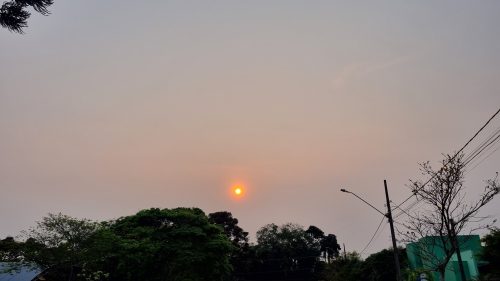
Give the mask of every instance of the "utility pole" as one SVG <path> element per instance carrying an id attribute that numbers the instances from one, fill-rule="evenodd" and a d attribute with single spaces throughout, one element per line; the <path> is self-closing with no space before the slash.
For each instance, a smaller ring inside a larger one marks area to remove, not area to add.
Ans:
<path id="1" fill-rule="evenodd" d="M 354 193 L 343 188 L 342 187 L 341 192 L 349 193 L 353 195 L 387 218 L 388 218 L 390 225 L 391 234 L 393 247 L 394 251 L 395 266 L 397 274 L 397 281 L 402 281 L 401 273 L 398 254 L 398 249 L 396 244 L 396 240 L 394 230 L 392 214 L 391 210 L 389 197 L 386 180 L 384 180 L 385 193 L 386 197 L 388 213 L 384 213 L 365 200 Z"/>
<path id="2" fill-rule="evenodd" d="M 397 274 L 397 281 L 402 281 L 400 267 L 398 253 L 398 249 L 396 243 L 395 233 L 394 230 L 392 214 L 390 204 L 388 189 L 386 180 L 384 180 L 385 194 L 386 195 L 387 209 L 388 211 L 386 215 L 389 221 L 392 239 L 393 248 L 394 254 L 395 265 Z"/>
<path id="3" fill-rule="evenodd" d="M 459 268 L 462 281 L 467 281 L 465 273 L 461 256 L 461 252 L 459 246 L 458 238 L 456 233 L 455 230 L 455 223 L 453 219 L 451 219 L 450 224 L 451 222 L 452 241 L 454 247 L 456 252 L 457 258 L 459 264 Z"/>

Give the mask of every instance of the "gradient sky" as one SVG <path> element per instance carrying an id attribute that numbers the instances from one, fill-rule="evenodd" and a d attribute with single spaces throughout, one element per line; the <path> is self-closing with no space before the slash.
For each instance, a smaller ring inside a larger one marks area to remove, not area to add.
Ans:
<path id="1" fill-rule="evenodd" d="M 143 208 L 199 207 L 208 212 L 227 210 L 240 220 L 240 225 L 254 236 L 257 229 L 265 224 L 293 222 L 307 226 L 313 224 L 327 232 L 336 234 L 349 251 L 363 249 L 381 219 L 380 215 L 352 196 L 339 192 L 340 187 L 349 188 L 383 210 L 384 206 L 383 180 L 387 178 L 393 202 L 400 202 L 409 195 L 408 179 L 421 179 L 417 163 L 429 160 L 437 165 L 442 153 L 452 153 L 461 147 L 500 106 L 500 1 L 368 1 L 362 4 L 356 1 L 200 1 L 56 0 L 48 17 L 33 15 L 24 36 L 0 29 L 0 237 L 18 234 L 49 212 L 62 212 L 69 215 L 102 220 L 131 214 Z M 482 189 L 484 179 L 493 177 L 500 168 L 499 150 L 466 175 L 470 198 Z M 248 187 L 244 200 L 232 200 L 227 190 L 232 182 L 242 182 Z M 389 232 L 387 226 L 366 253 L 371 253 L 390 246 Z M 485 214 L 500 217 L 500 202 L 498 198 L 485 209 Z M 484 138 L 500 125 L 498 117 L 479 138 Z"/>

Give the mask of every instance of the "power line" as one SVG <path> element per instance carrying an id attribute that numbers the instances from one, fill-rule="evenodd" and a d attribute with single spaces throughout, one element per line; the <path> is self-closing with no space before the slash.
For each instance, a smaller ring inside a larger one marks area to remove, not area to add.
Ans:
<path id="1" fill-rule="evenodd" d="M 488 120 L 460 149 L 455 153 L 453 157 L 449 159 L 449 161 L 439 170 L 441 170 L 458 156 L 479 134 L 500 112 L 500 107 Z M 436 173 L 420 187 L 419 186 L 418 190 L 413 191 L 413 194 L 411 195 L 394 208 L 398 208 L 412 198 L 414 194 L 422 189 L 431 181 L 436 177 L 437 173 Z"/>
<path id="2" fill-rule="evenodd" d="M 500 149 L 500 146 L 498 147 L 491 152 L 484 158 L 474 166 L 470 169 L 467 171 L 469 172 L 473 170 L 483 162 L 486 160 L 499 149 Z"/>
<path id="3" fill-rule="evenodd" d="M 383 215 L 382 219 L 379 224 L 376 230 L 369 241 L 360 253 L 361 256 L 364 252 L 369 246 L 374 239 L 376 234 L 377 234 L 383 222 L 386 217 L 384 216 Z"/>
<path id="4" fill-rule="evenodd" d="M 406 214 L 408 217 L 413 218 L 415 218 L 407 212 L 422 201 L 420 201 L 417 200 L 407 207 L 408 208 L 403 209 L 397 206 L 395 207 L 401 210 L 400 211 L 400 212 L 394 216 L 393 220 L 397 218 L 403 214 Z"/>
<path id="5" fill-rule="evenodd" d="M 489 149 L 493 148 L 495 144 L 500 142 L 500 135 L 496 136 L 495 139 L 491 140 L 495 135 L 494 135 L 482 144 L 480 146 L 482 149 L 478 151 L 479 147 L 473 153 L 469 154 L 468 160 L 464 161 L 464 167 L 469 166 L 474 160 L 480 156 Z M 408 206 L 403 209 L 397 206 L 394 208 L 401 210 L 394 216 L 394 220 L 404 214 L 411 218 L 413 218 L 408 212 L 416 206 L 423 202 L 419 200 L 416 200 Z M 500 146 L 498 146 L 478 162 L 471 168 L 466 170 L 465 174 L 467 174 L 473 170 L 485 161 L 490 157 L 497 151 L 500 149 Z M 496 133 L 500 133 L 500 129 Z M 471 155 L 476 154 L 473 156 Z"/>
<path id="6" fill-rule="evenodd" d="M 496 138 L 494 134 L 492 137 L 491 137 L 481 145 L 481 149 L 477 151 L 474 155 L 472 155 L 467 159 L 465 160 L 464 165 L 465 167 L 475 159 L 480 156 L 483 152 L 490 148 L 497 143 L 500 139 L 500 129 L 497 133 Z"/>
<path id="7" fill-rule="evenodd" d="M 465 161 L 467 161 L 473 158 L 473 155 L 477 155 L 479 150 L 480 150 L 499 133 L 500 133 L 500 126 L 498 129 L 491 134 L 490 135 L 489 137 L 474 150 L 465 157 Z"/>
<path id="8" fill-rule="evenodd" d="M 373 240 L 374 241 L 378 240 L 380 236 L 384 231 L 388 224 L 386 223 L 387 224 L 383 224 L 380 230 Z M 370 255 L 368 254 L 362 254 L 368 256 Z M 361 257 L 361 254 L 360 255 Z"/>
<path id="9" fill-rule="evenodd" d="M 476 159 L 493 147 L 496 143 L 500 142 L 500 126 L 494 132 L 489 135 L 486 140 L 481 143 L 466 156 L 464 160 L 464 167 L 466 167 L 472 163 Z M 396 206 L 395 209 L 398 208 L 400 209 L 400 212 L 396 214 L 394 218 L 397 218 L 404 214 L 410 217 L 408 211 L 416 206 L 422 202 L 417 200 L 410 205 L 403 209 Z M 465 172 L 468 173 L 474 169 L 487 159 L 500 148 L 499 146 L 482 159 L 473 167 Z"/>
<path id="10" fill-rule="evenodd" d="M 495 114 L 491 116 L 489 120 L 482 126 L 468 142 L 456 153 L 454 157 L 455 157 L 466 148 L 471 141 L 486 127 L 491 121 L 493 119 L 500 113 L 500 107 Z"/>
<path id="11" fill-rule="evenodd" d="M 395 219 L 399 217 L 404 214 L 407 214 L 409 217 L 409 210 L 413 208 L 417 205 L 421 203 L 423 201 L 421 201 L 416 198 L 414 199 L 416 200 L 405 208 L 403 210 L 401 207 L 397 206 L 393 209 L 400 209 L 400 212 L 394 216 L 394 220 Z"/>

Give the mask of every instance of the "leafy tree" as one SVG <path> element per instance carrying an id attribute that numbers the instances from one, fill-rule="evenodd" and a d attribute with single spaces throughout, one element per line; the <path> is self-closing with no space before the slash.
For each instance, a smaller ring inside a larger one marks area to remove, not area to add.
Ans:
<path id="1" fill-rule="evenodd" d="M 465 193 L 464 178 L 465 166 L 462 155 L 451 156 L 447 155 L 442 161 L 442 168 L 435 171 L 428 162 L 421 164 L 421 173 L 431 179 L 427 182 L 412 181 L 412 190 L 418 200 L 426 204 L 424 208 L 420 208 L 409 215 L 409 219 L 404 225 L 407 231 L 402 233 L 407 242 L 415 241 L 422 237 L 435 236 L 439 239 L 429 239 L 433 244 L 423 248 L 432 249 L 437 249 L 444 254 L 444 258 L 437 254 L 435 250 L 426 251 L 420 255 L 427 263 L 433 265 L 433 271 L 439 272 L 441 279 L 444 280 L 446 267 L 450 259 L 460 246 L 457 237 L 471 221 L 480 220 L 477 216 L 480 209 L 494 198 L 500 191 L 497 178 L 492 179 L 487 181 L 483 192 L 475 202 L 466 201 Z M 462 263 L 458 262 L 463 274 Z"/>
<path id="2" fill-rule="evenodd" d="M 255 247 L 255 257 L 258 263 L 255 263 L 251 273 L 247 277 L 248 280 L 313 280 L 318 266 L 321 249 L 320 241 L 312 235 L 304 230 L 301 226 L 289 223 L 281 226 L 274 224 L 269 224 L 261 228 L 257 233 L 257 244 Z"/>
<path id="3" fill-rule="evenodd" d="M 385 249 L 379 252 L 373 254 L 366 258 L 362 266 L 361 272 L 364 280 L 369 281 L 389 281 L 393 280 L 396 281 L 397 274 L 394 265 L 394 252 L 392 248 L 390 249 Z M 408 263 L 405 249 L 398 248 L 398 254 L 400 263 L 400 267 L 403 269 L 408 267 Z"/>
<path id="4" fill-rule="evenodd" d="M 202 210 L 196 208 L 154 209 L 143 210 L 134 215 L 121 218 L 109 224 L 109 228 L 104 229 L 95 235 L 93 245 L 91 249 L 92 258 L 89 257 L 91 272 L 99 271 L 109 273 L 109 280 L 115 281 L 139 280 L 158 281 L 162 280 L 183 281 L 193 280 L 206 281 L 226 280 L 232 270 L 228 259 L 233 248 L 231 243 L 219 228 L 210 222 Z"/>
<path id="5" fill-rule="evenodd" d="M 23 236 L 27 239 L 23 242 L 18 242 L 9 236 L 0 243 L 0 249 L 2 261 L 14 262 L 15 266 L 29 265 L 34 266 L 46 271 L 46 277 L 55 279 L 76 280 L 76 275 L 84 266 L 87 253 L 89 239 L 100 228 L 100 224 L 84 219 L 83 220 L 70 217 L 59 213 L 60 214 L 50 214 L 37 223 L 35 227 L 23 232 Z"/>
<path id="6" fill-rule="evenodd" d="M 321 247 L 327 262 L 331 262 L 332 259 L 337 258 L 338 258 L 340 249 L 341 249 L 340 246 L 337 241 L 336 235 L 332 234 L 329 234 L 325 236 L 321 242 Z"/>
<path id="7" fill-rule="evenodd" d="M 320 281 L 355 281 L 362 280 L 363 274 L 362 276 L 363 262 L 358 253 L 354 252 L 349 252 L 344 256 L 337 259 L 326 265 L 321 275 Z"/>
<path id="8" fill-rule="evenodd" d="M 34 227 L 24 233 L 27 240 L 19 243 L 10 237 L 0 241 L 0 256 L 3 261 L 13 261 L 20 265 L 33 264 L 44 270 L 43 275 L 46 280 L 70 280 L 116 281 L 139 280 L 158 281 L 162 280 L 183 281 L 193 280 L 206 281 L 219 281 L 226 280 L 231 271 L 229 259 L 233 247 L 220 228 L 209 222 L 208 217 L 199 209 L 179 208 L 175 209 L 155 209 L 143 210 L 132 216 L 123 217 L 118 220 L 99 224 L 88 220 L 80 220 L 60 214 L 46 216 Z"/>
<path id="9" fill-rule="evenodd" d="M 23 28 L 27 27 L 27 19 L 30 17 L 31 13 L 27 11 L 27 7 L 32 7 L 35 11 L 43 15 L 49 15 L 48 7 L 53 4 L 53 0 L 12 0 L 10 1 L 4 2 L 0 8 L 0 26 L 4 27 L 11 31 L 19 33 L 23 33 Z"/>
<path id="10" fill-rule="evenodd" d="M 386 249 L 370 255 L 364 262 L 356 252 L 351 252 L 344 256 L 340 257 L 325 265 L 322 275 L 320 280 L 327 281 L 377 281 L 388 280 L 386 281 L 396 280 L 396 271 L 394 267 L 394 255 L 392 249 Z M 405 249 L 398 248 L 398 252 L 402 268 L 407 268 L 407 261 Z"/>
<path id="11" fill-rule="evenodd" d="M 231 242 L 233 243 L 234 249 L 231 255 L 230 260 L 233 270 L 232 280 L 240 280 L 245 273 L 250 271 L 251 268 L 254 261 L 255 254 L 248 241 L 248 232 L 245 232 L 238 224 L 238 219 L 234 218 L 230 212 L 224 211 L 212 213 L 208 215 L 210 221 L 220 227 Z"/>
<path id="12" fill-rule="evenodd" d="M 487 280 L 500 280 L 500 228 L 492 228 L 490 233 L 485 236 L 482 240 L 485 244 L 480 258 L 488 263 L 488 264 L 482 267 L 481 270 L 482 279 Z"/>
<path id="13" fill-rule="evenodd" d="M 224 211 L 212 213 L 208 215 L 210 222 L 211 222 L 221 227 L 226 235 L 231 241 L 235 247 L 239 248 L 243 248 L 248 247 L 248 232 L 243 231 L 243 229 L 238 226 L 238 219 L 234 218 L 230 212 Z"/>
<path id="14" fill-rule="evenodd" d="M 319 243 L 321 250 L 322 255 L 328 263 L 334 258 L 338 257 L 340 249 L 340 245 L 338 244 L 336 236 L 333 234 L 329 234 L 325 236 L 324 232 L 316 226 L 310 226 L 305 232 L 310 235 L 315 241 L 315 243 Z"/>
<path id="15" fill-rule="evenodd" d="M 5 262 L 20 262 L 22 259 L 22 243 L 21 243 L 17 241 L 12 237 L 7 237 L 4 239 L 0 240 L 0 261 Z"/>

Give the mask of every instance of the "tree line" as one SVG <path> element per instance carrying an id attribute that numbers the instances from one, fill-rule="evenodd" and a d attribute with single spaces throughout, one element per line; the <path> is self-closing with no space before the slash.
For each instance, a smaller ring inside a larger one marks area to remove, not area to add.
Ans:
<path id="1" fill-rule="evenodd" d="M 74 218 L 63 214 L 50 214 L 22 234 L 23 240 L 10 237 L 0 240 L 0 260 L 9 266 L 8 270 L 14 271 L 26 266 L 41 269 L 44 280 L 65 281 L 165 280 L 182 281 L 194 280 L 247 281 L 260 280 L 264 281 L 287 280 L 291 281 L 396 280 L 396 274 L 393 264 L 393 250 L 386 249 L 371 255 L 364 260 L 355 252 L 342 253 L 335 234 L 326 234 L 316 226 L 305 227 L 290 223 L 282 225 L 270 224 L 261 227 L 256 234 L 256 243 L 249 243 L 248 234 L 238 224 L 238 220 L 226 211 L 207 214 L 197 208 L 186 208 L 164 209 L 153 208 L 140 211 L 134 215 L 122 217 L 116 220 L 100 222 Z M 500 230 L 492 229 L 490 234 L 484 237 L 485 247 L 482 258 L 489 263 L 484 272 L 484 280 L 494 280 L 500 276 Z M 415 280 L 415 273 L 409 270 L 405 250 L 401 247 L 398 252 L 406 280 Z"/>
<path id="2" fill-rule="evenodd" d="M 35 267 L 42 270 L 45 280 L 229 280 L 316 280 L 323 261 L 330 261 L 338 257 L 340 248 L 334 234 L 325 235 L 318 227 L 312 226 L 306 229 L 296 224 L 287 224 L 280 226 L 273 224 L 266 225 L 257 232 L 257 244 L 249 244 L 248 235 L 238 224 L 238 220 L 229 212 L 217 212 L 206 215 L 203 211 L 197 208 L 186 208 L 164 209 L 153 208 L 140 211 L 134 215 L 122 217 L 116 220 L 100 222 L 74 218 L 63 214 L 50 214 L 22 234 L 23 239 L 19 240 L 9 237 L 0 241 L 0 257 L 2 262 L 7 262 L 13 271 L 23 266 Z"/>
<path id="3" fill-rule="evenodd" d="M 138 280 L 159 281 L 165 280 L 182 281 L 194 280 L 267 281 L 286 280 L 291 281 L 396 280 L 396 273 L 392 262 L 393 250 L 384 250 L 363 260 L 355 253 L 340 254 L 340 247 L 335 234 L 327 234 L 315 226 L 304 227 L 291 223 L 282 225 L 268 224 L 260 228 L 256 234 L 256 243 L 249 243 L 248 232 L 244 231 L 230 212 L 224 211 L 206 214 L 199 208 L 183 208 L 167 209 L 151 208 L 115 220 L 99 222 L 71 217 L 61 214 L 49 214 L 31 228 L 23 233 L 20 240 L 8 237 L 0 241 L 0 261 L 7 262 L 14 270 L 23 266 L 30 266 L 45 270 L 42 274 L 45 280 L 65 280 L 73 281 L 90 280 L 99 281 L 103 280 L 116 281 Z M 460 252 L 458 235 L 475 222 L 480 222 L 485 218 L 478 215 L 479 210 L 493 199 L 500 191 L 500 186 L 496 177 L 485 182 L 485 188 L 476 201 L 466 200 L 464 174 L 467 162 L 463 160 L 463 155 L 457 153 L 453 156 L 446 156 L 440 169 L 434 170 L 427 162 L 422 165 L 422 173 L 430 178 L 426 182 L 412 181 L 411 189 L 418 202 L 426 205 L 412 211 L 410 207 L 403 211 L 409 218 L 402 224 L 406 232 L 400 231 L 400 236 L 407 242 L 414 242 L 425 237 L 437 237 L 437 245 L 442 255 L 432 251 L 421 254 L 424 263 L 435 265 L 430 271 L 439 272 L 439 278 L 444 281 L 446 269 L 453 255 Z M 483 278 L 498 279 L 500 264 L 499 230 L 495 228 L 479 225 L 476 229 L 489 227 L 492 232 L 483 239 L 486 244 L 482 258 L 488 265 L 483 267 Z M 415 280 L 414 272 L 408 271 L 405 249 L 397 249 L 406 279 Z M 462 281 L 464 270 L 461 265 Z"/>

